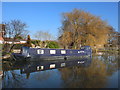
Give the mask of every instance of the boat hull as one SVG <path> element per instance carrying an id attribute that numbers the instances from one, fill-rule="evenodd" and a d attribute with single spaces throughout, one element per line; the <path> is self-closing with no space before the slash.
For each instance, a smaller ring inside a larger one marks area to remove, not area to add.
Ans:
<path id="1" fill-rule="evenodd" d="M 92 53 L 92 51 L 90 47 L 88 46 L 86 46 L 78 50 L 68 49 L 56 49 L 40 48 L 36 48 L 22 47 L 21 52 L 22 53 L 13 53 L 12 56 L 14 59 L 14 60 L 18 60 L 16 61 L 21 60 L 34 61 L 49 60 L 60 60 L 75 59 L 80 59 L 88 57 L 91 57 Z"/>
<path id="2" fill-rule="evenodd" d="M 49 60 L 66 60 L 77 59 L 81 59 L 91 57 L 91 55 L 87 55 L 75 56 L 77 55 L 69 56 L 42 56 L 38 55 L 40 56 L 36 55 L 31 57 L 26 57 L 20 54 L 13 53 L 12 56 L 14 60 L 19 61 L 36 61 Z"/>

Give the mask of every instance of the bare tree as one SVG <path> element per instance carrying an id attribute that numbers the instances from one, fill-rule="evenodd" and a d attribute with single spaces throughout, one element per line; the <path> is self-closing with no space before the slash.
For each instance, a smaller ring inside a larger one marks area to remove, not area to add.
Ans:
<path id="1" fill-rule="evenodd" d="M 53 35 L 51 34 L 47 31 L 39 31 L 41 30 L 37 31 L 34 35 L 34 37 L 38 40 L 44 41 L 45 40 L 50 40 L 54 39 Z"/>
<path id="2" fill-rule="evenodd" d="M 26 31 L 27 26 L 26 23 L 23 22 L 19 20 L 12 20 L 8 22 L 3 23 L 5 24 L 5 33 L 4 38 L 11 38 L 12 42 L 12 44 L 11 44 L 9 49 L 8 52 L 12 52 L 11 51 L 14 46 L 14 41 L 17 39 L 21 39 L 19 38 L 25 39 L 27 37 L 28 31 L 27 29 Z"/>
<path id="3" fill-rule="evenodd" d="M 5 29 L 6 37 L 12 38 L 16 38 L 18 36 L 22 36 L 20 37 L 26 38 L 28 33 L 28 30 L 24 29 L 28 27 L 27 26 L 26 23 L 23 22 L 19 20 L 12 20 L 9 22 L 5 22 Z"/>
<path id="4" fill-rule="evenodd" d="M 42 40 L 42 31 L 37 31 L 34 35 L 34 37 L 38 40 Z"/>

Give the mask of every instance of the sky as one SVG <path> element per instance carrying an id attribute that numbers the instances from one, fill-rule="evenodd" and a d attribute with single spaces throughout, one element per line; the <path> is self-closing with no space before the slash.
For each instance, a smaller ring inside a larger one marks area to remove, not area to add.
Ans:
<path id="1" fill-rule="evenodd" d="M 89 12 L 94 15 L 96 16 L 100 16 L 102 20 L 103 20 L 107 21 L 109 25 L 111 25 L 117 32 L 118 28 L 118 3 L 116 2 L 2 2 L 2 20 L 3 22 L 7 22 L 11 20 L 17 19 L 22 21 L 26 23 L 28 26 L 27 30 L 31 31 L 30 32 L 31 37 L 34 38 L 33 35 L 36 31 L 40 30 L 45 31 L 49 31 L 56 39 L 58 35 L 58 28 L 60 28 L 62 24 L 62 13 L 69 12 L 71 12 L 74 8 L 81 9 L 85 11 Z"/>
<path id="2" fill-rule="evenodd" d="M 119 2 L 119 0 L 2 0 L 3 3 L 3 1 L 6 2 Z"/>

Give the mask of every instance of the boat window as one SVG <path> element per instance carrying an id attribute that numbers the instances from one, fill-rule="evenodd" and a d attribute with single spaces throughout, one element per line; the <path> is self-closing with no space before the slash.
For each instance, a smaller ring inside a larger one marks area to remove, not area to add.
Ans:
<path id="1" fill-rule="evenodd" d="M 44 66 L 41 66 L 41 70 L 45 69 L 44 68 Z"/>
<path id="2" fill-rule="evenodd" d="M 78 51 L 78 53 L 84 53 L 84 51 Z"/>
<path id="3" fill-rule="evenodd" d="M 44 66 L 37 66 L 37 70 L 43 70 L 44 68 Z"/>
<path id="4" fill-rule="evenodd" d="M 26 49 L 22 49 L 22 53 L 27 53 L 27 50 Z"/>
<path id="5" fill-rule="evenodd" d="M 51 64 L 50 67 L 51 68 L 55 68 L 55 64 Z"/>
<path id="6" fill-rule="evenodd" d="M 65 65 L 65 63 L 61 63 L 61 67 L 64 67 Z"/>
<path id="7" fill-rule="evenodd" d="M 50 50 L 50 54 L 56 54 L 56 50 Z"/>
<path id="8" fill-rule="evenodd" d="M 66 54 L 66 51 L 65 50 L 61 50 L 61 54 Z"/>
<path id="9" fill-rule="evenodd" d="M 44 54 L 44 50 L 37 50 L 37 53 L 40 54 Z"/>
<path id="10" fill-rule="evenodd" d="M 89 46 L 88 49 L 91 49 Z"/>

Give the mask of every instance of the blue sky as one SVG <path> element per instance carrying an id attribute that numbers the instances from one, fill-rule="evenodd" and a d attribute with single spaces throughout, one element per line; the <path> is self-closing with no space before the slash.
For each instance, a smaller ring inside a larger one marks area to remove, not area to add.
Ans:
<path id="1" fill-rule="evenodd" d="M 61 25 L 62 15 L 62 13 L 67 12 L 71 12 L 74 8 L 81 9 L 82 9 L 89 12 L 94 15 L 99 16 L 100 16 L 102 20 L 106 20 L 107 21 L 109 25 L 114 26 L 112 27 L 116 29 L 114 30 L 118 30 L 118 3 L 116 2 L 73 2 L 75 3 L 71 2 L 15 2 L 3 2 L 2 5 L 2 20 L 5 21 L 9 21 L 15 19 L 19 19 L 24 22 L 30 27 L 26 28 L 30 31 L 30 35 L 31 35 L 33 39 L 33 37 L 32 35 L 37 31 L 39 30 L 48 31 L 54 35 L 56 38 L 58 34 L 58 29 Z"/>

